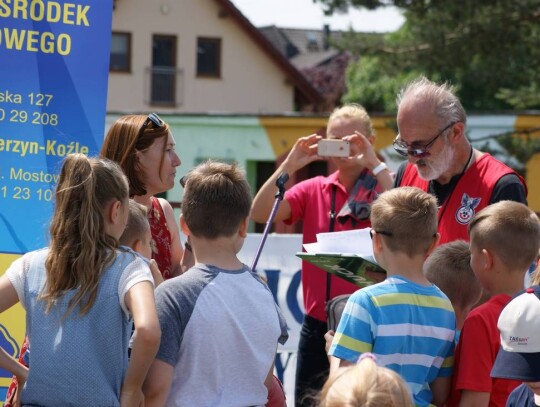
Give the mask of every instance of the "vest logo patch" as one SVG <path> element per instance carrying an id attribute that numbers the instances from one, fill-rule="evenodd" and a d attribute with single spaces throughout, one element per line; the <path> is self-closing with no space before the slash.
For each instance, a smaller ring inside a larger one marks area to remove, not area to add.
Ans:
<path id="1" fill-rule="evenodd" d="M 457 209 L 456 214 L 456 219 L 459 224 L 465 225 L 469 223 L 475 214 L 475 208 L 481 203 L 481 198 L 477 198 L 469 197 L 465 192 L 461 199 L 461 206 Z"/>

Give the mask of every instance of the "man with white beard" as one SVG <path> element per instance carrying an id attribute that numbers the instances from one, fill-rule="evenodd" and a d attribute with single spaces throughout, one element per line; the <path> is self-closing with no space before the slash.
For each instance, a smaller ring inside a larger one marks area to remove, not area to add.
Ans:
<path id="1" fill-rule="evenodd" d="M 466 113 L 452 87 L 445 83 L 440 85 L 431 81 L 421 76 L 402 89 L 397 98 L 398 113 L 397 118 L 399 133 L 393 143 L 394 150 L 408 159 L 397 171 L 394 186 L 415 186 L 434 195 L 438 201 L 439 207 L 438 218 L 439 222 L 440 244 L 459 239 L 468 240 L 467 227 L 474 214 L 489 204 L 504 200 L 512 200 L 527 204 L 526 196 L 527 190 L 524 179 L 513 170 L 487 153 L 474 149 L 465 134 L 466 124 Z"/>

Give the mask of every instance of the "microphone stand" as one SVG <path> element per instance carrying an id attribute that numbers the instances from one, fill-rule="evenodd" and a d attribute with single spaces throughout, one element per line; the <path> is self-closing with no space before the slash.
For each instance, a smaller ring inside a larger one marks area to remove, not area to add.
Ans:
<path id="1" fill-rule="evenodd" d="M 289 176 L 287 173 L 283 173 L 276 179 L 276 186 L 279 188 L 275 195 L 275 201 L 272 209 L 268 219 L 266 223 L 262 238 L 257 250 L 254 261 L 251 266 L 251 270 L 255 272 L 257 264 L 268 234 L 276 214 L 278 208 L 280 203 L 283 199 L 285 191 L 285 183 L 289 180 Z"/>

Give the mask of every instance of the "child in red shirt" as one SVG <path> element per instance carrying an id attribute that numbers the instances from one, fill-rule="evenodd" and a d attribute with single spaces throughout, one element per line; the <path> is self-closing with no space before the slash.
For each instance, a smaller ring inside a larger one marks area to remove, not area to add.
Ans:
<path id="1" fill-rule="evenodd" d="M 471 259 L 471 266 L 482 287 L 492 295 L 490 300 L 471 311 L 465 321 L 455 355 L 455 365 L 451 396 L 447 406 L 504 407 L 509 394 L 520 382 L 489 377 L 500 346 L 500 340 L 497 321 L 502 310 L 515 294 L 522 289 L 525 272 L 536 257 L 540 243 L 540 223 L 535 213 L 521 203 L 510 201 L 502 201 L 484 208 L 470 222 L 468 231 L 470 239 Z"/>

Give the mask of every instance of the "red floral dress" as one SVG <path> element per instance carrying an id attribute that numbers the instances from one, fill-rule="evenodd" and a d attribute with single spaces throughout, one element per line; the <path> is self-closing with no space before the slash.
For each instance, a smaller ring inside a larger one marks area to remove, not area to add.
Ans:
<path id="1" fill-rule="evenodd" d="M 17 380 L 15 376 L 13 376 L 7 392 L 4 407 L 13 407 L 15 392 L 17 390 L 18 384 Z M 26 363 L 27 358 L 25 356 L 28 350 L 28 344 L 27 339 L 25 336 L 21 349 L 18 361 L 23 365 L 28 366 L 27 361 Z"/>
<path id="2" fill-rule="evenodd" d="M 160 271 L 164 279 L 168 279 L 173 277 L 172 263 L 171 258 L 171 251 L 172 241 L 171 234 L 168 227 L 164 212 L 158 198 L 152 197 L 151 202 L 152 206 L 148 211 L 148 219 L 151 229 L 152 240 L 151 244 L 152 248 L 152 258 L 156 261 Z"/>

